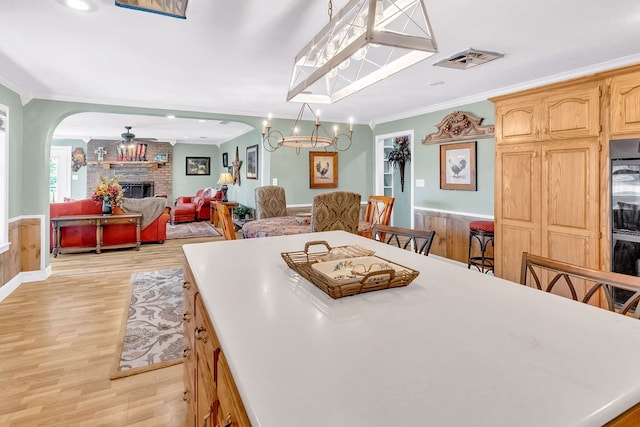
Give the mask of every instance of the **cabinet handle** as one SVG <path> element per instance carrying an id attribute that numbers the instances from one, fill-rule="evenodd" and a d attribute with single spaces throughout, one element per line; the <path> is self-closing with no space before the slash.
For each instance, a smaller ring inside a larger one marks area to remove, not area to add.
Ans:
<path id="1" fill-rule="evenodd" d="M 190 283 L 187 281 L 183 282 L 183 286 L 182 284 L 183 289 L 189 289 L 190 287 Z"/>
<path id="2" fill-rule="evenodd" d="M 207 424 L 208 420 L 211 416 L 211 412 L 210 412 L 205 416 L 204 416 L 202 425 L 203 427 L 207 427 Z"/>
<path id="3" fill-rule="evenodd" d="M 189 360 L 190 358 L 190 349 L 184 349 L 183 352 L 183 357 Z"/>
<path id="4" fill-rule="evenodd" d="M 189 392 L 188 391 L 184 391 L 183 396 L 183 401 L 188 402 L 186 403 L 190 403 L 189 394 Z"/>
<path id="5" fill-rule="evenodd" d="M 200 334 L 207 331 L 203 328 L 198 328 L 196 331 L 196 339 L 198 340 L 202 340 L 203 343 L 207 343 L 207 339 L 208 339 L 206 334 L 202 334 L 202 335 Z"/>
<path id="6" fill-rule="evenodd" d="M 187 312 L 183 314 L 183 321 L 189 321 L 191 318 L 190 314 Z"/>

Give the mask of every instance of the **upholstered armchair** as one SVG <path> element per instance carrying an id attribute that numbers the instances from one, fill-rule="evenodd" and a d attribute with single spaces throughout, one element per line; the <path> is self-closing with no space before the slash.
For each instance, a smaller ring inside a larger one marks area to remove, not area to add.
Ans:
<path id="1" fill-rule="evenodd" d="M 210 203 L 213 202 L 222 200 L 223 195 L 221 191 L 214 188 L 207 188 L 197 191 L 195 196 L 180 196 L 176 198 L 175 206 L 172 217 L 174 223 L 179 222 L 188 222 L 198 220 L 198 221 L 210 219 Z"/>
<path id="2" fill-rule="evenodd" d="M 274 217 L 287 216 L 285 189 L 278 186 L 262 186 L 255 189 L 256 219 L 261 219 Z"/>
<path id="3" fill-rule="evenodd" d="M 342 191 L 336 191 L 332 192 L 319 194 L 313 197 L 311 220 L 311 231 L 315 232 L 319 231 L 342 230 L 353 233 L 357 233 L 359 223 L 361 195 L 357 193 Z"/>
<path id="4" fill-rule="evenodd" d="M 210 220 L 210 204 L 219 201 L 223 200 L 223 192 L 215 188 L 208 188 L 203 190 L 199 190 L 194 198 L 194 202 L 196 205 L 196 220 L 200 221 L 203 220 Z"/>

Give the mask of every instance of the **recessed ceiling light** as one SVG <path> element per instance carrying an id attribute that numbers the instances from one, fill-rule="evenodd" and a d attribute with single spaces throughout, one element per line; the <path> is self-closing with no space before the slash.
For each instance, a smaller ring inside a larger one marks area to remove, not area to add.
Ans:
<path id="1" fill-rule="evenodd" d="M 198 122 L 203 123 L 205 123 L 207 121 L 203 119 L 199 119 Z"/>
<path id="2" fill-rule="evenodd" d="M 171 119 L 175 119 L 175 115 L 167 115 L 166 118 Z"/>
<path id="3" fill-rule="evenodd" d="M 90 11 L 92 8 L 92 6 L 88 1 L 84 0 L 60 0 L 64 5 L 72 9 L 80 11 Z"/>

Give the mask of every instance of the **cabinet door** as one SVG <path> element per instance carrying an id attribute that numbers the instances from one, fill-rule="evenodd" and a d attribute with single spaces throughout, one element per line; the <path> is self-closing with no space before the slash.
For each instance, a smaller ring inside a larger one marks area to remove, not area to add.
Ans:
<path id="1" fill-rule="evenodd" d="M 523 251 L 540 254 L 540 181 L 541 147 L 539 143 L 530 143 L 496 147 L 495 206 L 495 275 L 519 283 L 520 275 L 521 256 Z"/>
<path id="2" fill-rule="evenodd" d="M 235 426 L 236 427 L 243 426 L 250 427 L 251 424 L 247 416 L 241 399 L 238 392 L 234 381 L 223 353 L 221 351 L 218 358 L 218 386 L 217 390 L 219 401 L 219 408 L 217 416 L 219 425 L 227 427 Z"/>
<path id="3" fill-rule="evenodd" d="M 640 132 L 640 71 L 622 76 L 614 77 L 611 82 L 611 133 L 614 134 L 636 133 Z"/>
<path id="4" fill-rule="evenodd" d="M 543 127 L 541 131 L 542 139 L 572 139 L 578 137 L 598 136 L 600 132 L 600 88 L 598 82 L 592 82 L 565 90 L 561 90 L 543 99 Z"/>
<path id="5" fill-rule="evenodd" d="M 599 167 L 599 145 L 591 139 L 557 142 L 543 144 L 542 182 L 543 193 L 542 208 L 542 255 L 553 259 L 591 268 L 599 268 Z"/>
<path id="6" fill-rule="evenodd" d="M 539 102 L 532 97 L 515 100 L 504 101 L 496 104 L 495 131 L 496 143 L 515 143 L 533 141 L 538 140 L 539 135 L 538 131 L 539 123 Z"/>
<path id="7" fill-rule="evenodd" d="M 195 418 L 197 426 L 210 427 L 214 427 L 216 424 L 214 407 L 217 405 L 217 398 L 216 389 L 213 382 L 212 374 L 198 353 L 197 357 L 196 396 L 196 411 Z"/>

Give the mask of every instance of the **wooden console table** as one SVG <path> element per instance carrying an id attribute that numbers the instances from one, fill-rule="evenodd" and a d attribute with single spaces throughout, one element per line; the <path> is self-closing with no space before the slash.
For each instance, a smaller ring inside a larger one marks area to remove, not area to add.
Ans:
<path id="1" fill-rule="evenodd" d="M 61 228 L 71 226 L 92 225 L 96 225 L 96 247 L 83 246 L 64 248 L 64 251 L 69 253 L 90 251 L 95 250 L 98 254 L 103 249 L 113 249 L 135 247 L 137 251 L 140 249 L 141 239 L 140 235 L 141 229 L 142 214 L 138 213 L 134 214 L 110 215 L 76 215 L 62 216 L 51 218 L 53 229 L 53 237 L 55 244 L 53 252 L 54 258 L 63 251 L 62 243 Z M 127 224 L 135 222 L 136 228 L 136 242 L 119 244 L 115 245 L 103 246 L 103 226 L 110 224 Z"/>
<path id="2" fill-rule="evenodd" d="M 233 210 L 238 207 L 239 203 L 235 201 L 231 201 L 223 202 L 220 201 L 216 202 L 210 202 L 210 223 L 215 227 L 219 227 L 219 221 L 217 212 L 216 208 L 216 204 L 222 204 L 227 206 L 233 217 Z"/>

